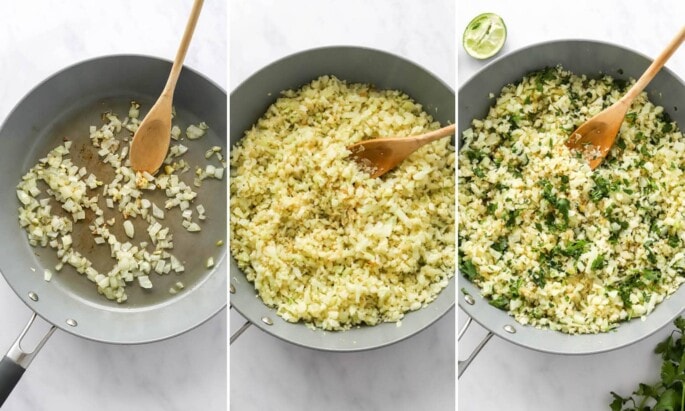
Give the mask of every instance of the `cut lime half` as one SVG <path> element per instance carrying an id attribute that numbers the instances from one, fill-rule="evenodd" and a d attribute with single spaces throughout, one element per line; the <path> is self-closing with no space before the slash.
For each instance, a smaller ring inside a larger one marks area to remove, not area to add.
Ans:
<path id="1" fill-rule="evenodd" d="M 506 27 L 502 18 L 496 14 L 492 13 L 484 13 L 477 16 L 468 23 L 463 35 L 463 46 L 468 54 L 477 59 L 486 59 L 491 57 L 498 53 L 502 48 L 506 40 L 507 32 Z"/>

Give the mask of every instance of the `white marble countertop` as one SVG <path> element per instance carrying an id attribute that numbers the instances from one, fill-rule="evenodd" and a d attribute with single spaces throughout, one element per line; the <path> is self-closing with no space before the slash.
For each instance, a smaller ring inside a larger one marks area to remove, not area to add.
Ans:
<path id="1" fill-rule="evenodd" d="M 230 405 L 235 411 L 256 410 L 414 410 L 452 411 L 455 406 L 455 354 L 454 350 L 455 310 L 418 335 L 386 348 L 360 353 L 325 353 L 298 347 L 277 339 L 253 327 L 249 329 L 230 347 Z M 348 2 L 239 0 L 231 2 L 229 13 L 230 43 L 230 90 L 256 71 L 281 57 L 310 48 L 334 45 L 354 45 L 376 48 L 403 56 L 423 66 L 455 88 L 454 41 L 454 2 L 450 0 L 417 2 L 371 1 L 356 0 Z M 230 316 L 230 331 L 235 331 L 245 320 L 232 310 Z"/>
<path id="2" fill-rule="evenodd" d="M 505 409 L 510 411 L 563 410 L 608 410 L 611 401 L 610 390 L 627 396 L 642 382 L 655 382 L 659 380 L 660 358 L 652 353 L 654 348 L 674 327 L 669 326 L 652 336 L 631 346 L 608 353 L 584 356 L 564 356 L 539 353 L 513 345 L 495 337 L 489 342 L 459 380 L 458 406 L 460 410 L 488 410 Z M 457 19 L 457 30 L 460 34 L 470 19 L 483 12 L 495 12 L 503 17 L 508 29 L 508 37 L 504 52 L 515 50 L 527 45 L 548 40 L 581 38 L 607 41 L 628 47 L 652 57 L 656 56 L 684 23 L 685 3 L 677 1 L 658 2 L 652 1 L 635 2 L 580 0 L 558 6 L 540 2 L 508 2 L 489 0 L 474 2 L 460 2 Z M 485 64 L 471 58 L 459 46 L 458 55 L 459 82 L 463 83 Z M 459 345 L 459 358 L 464 359 L 485 331 L 479 325 L 473 325 Z M 680 78 L 685 78 L 685 49 L 680 48 L 667 64 Z M 459 309 L 458 322 L 460 328 L 467 316 Z"/>
<path id="3" fill-rule="evenodd" d="M 190 410 L 226 410 L 226 310 L 204 324 L 181 336 L 158 343 L 136 346 L 119 346 L 90 342 L 57 330 L 29 368 L 2 409 L 8 411 L 61 410 L 77 411 L 142 410 L 151 411 Z M 188 0 L 170 2 L 161 0 L 101 2 L 74 0 L 65 3 L 45 0 L 34 0 L 23 2 L 0 2 L 0 123 L 4 120 L 16 103 L 38 83 L 58 70 L 89 58 L 110 54 L 144 54 L 172 60 L 175 55 L 192 2 Z M 208 0 L 205 4 L 191 45 L 186 58 L 186 64 L 207 76 L 226 90 L 227 44 L 226 1 Z M 9 288 L 4 279 L 0 279 L 0 350 L 3 355 L 23 328 L 31 312 Z"/>

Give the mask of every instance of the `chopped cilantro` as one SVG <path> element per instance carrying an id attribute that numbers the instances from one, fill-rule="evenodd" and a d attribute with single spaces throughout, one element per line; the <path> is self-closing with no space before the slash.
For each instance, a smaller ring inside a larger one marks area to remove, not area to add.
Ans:
<path id="1" fill-rule="evenodd" d="M 510 130 L 514 130 L 520 128 L 520 124 L 521 118 L 518 114 L 512 114 L 509 119 L 510 129 Z"/>
<path id="2" fill-rule="evenodd" d="M 483 178 L 485 177 L 485 173 L 483 171 L 480 167 L 475 167 L 474 170 L 474 174 L 478 177 Z"/>
<path id="3" fill-rule="evenodd" d="M 641 275 L 642 273 L 642 278 L 646 280 L 648 282 L 653 282 L 659 279 L 660 275 L 660 271 L 656 270 L 648 269 L 644 269 L 646 270 L 642 270 Z"/>
<path id="4" fill-rule="evenodd" d="M 594 270 L 598 270 L 603 269 L 606 263 L 605 262 L 604 255 L 600 254 L 592 261 L 591 265 L 591 269 Z"/>
<path id="5" fill-rule="evenodd" d="M 668 245 L 674 248 L 680 247 L 681 243 L 679 236 L 677 234 L 673 234 L 668 236 Z"/>
<path id="6" fill-rule="evenodd" d="M 469 160 L 478 162 L 483 159 L 486 155 L 485 153 L 478 149 L 470 149 L 472 150 L 467 150 L 465 153 L 467 157 Z"/>
<path id="7" fill-rule="evenodd" d="M 550 205 L 554 209 L 546 214 L 546 221 L 549 226 L 555 229 L 565 230 L 568 225 L 569 218 L 570 202 L 565 198 L 560 198 L 555 195 L 552 185 L 548 180 L 543 179 L 538 182 L 542 187 L 542 196 Z M 557 217 L 555 211 L 561 214 L 562 223 L 557 225 L 556 222 Z"/>
<path id="8" fill-rule="evenodd" d="M 521 211 L 522 210 L 516 209 L 512 210 L 507 211 L 506 216 L 507 214 L 507 219 L 505 225 L 507 227 L 511 227 L 515 226 L 516 222 L 516 218 L 517 218 Z"/>
<path id="9" fill-rule="evenodd" d="M 589 243 L 585 240 L 581 239 L 570 243 L 562 252 L 563 255 L 577 259 L 585 252 Z"/>
<path id="10" fill-rule="evenodd" d="M 538 270 L 531 272 L 530 276 L 533 281 L 538 287 L 542 288 L 545 286 L 546 282 L 546 274 L 544 270 L 538 269 Z"/>
<path id="11" fill-rule="evenodd" d="M 507 250 L 508 246 L 508 241 L 507 236 L 500 236 L 491 246 L 491 248 L 501 253 L 503 253 Z"/>
<path id="12" fill-rule="evenodd" d="M 499 309 L 505 310 L 508 309 L 509 304 L 510 300 L 504 297 L 498 297 L 489 301 L 489 304 Z"/>
<path id="13" fill-rule="evenodd" d="M 617 182 L 611 182 L 605 178 L 597 175 L 593 175 L 592 178 L 595 184 L 595 186 L 591 189 L 590 193 L 590 197 L 593 202 L 599 202 L 601 199 L 609 197 L 610 192 L 618 190 L 620 184 Z"/>
<path id="14" fill-rule="evenodd" d="M 461 259 L 459 267 L 461 274 L 465 276 L 469 281 L 473 281 L 478 275 L 477 269 L 473 263 L 469 260 L 465 260 Z"/>

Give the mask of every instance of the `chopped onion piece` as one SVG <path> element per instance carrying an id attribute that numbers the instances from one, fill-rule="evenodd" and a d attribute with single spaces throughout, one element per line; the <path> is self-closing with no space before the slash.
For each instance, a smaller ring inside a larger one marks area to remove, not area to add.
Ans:
<path id="1" fill-rule="evenodd" d="M 133 223 L 129 220 L 125 220 L 123 224 L 124 229 L 126 234 L 129 238 L 133 238 L 134 236 L 134 228 Z"/>
<path id="2" fill-rule="evenodd" d="M 174 125 L 171 130 L 171 138 L 175 140 L 178 140 L 181 134 L 181 130 L 179 126 L 178 125 Z"/>
<path id="3" fill-rule="evenodd" d="M 139 116 L 139 111 L 140 105 L 134 101 L 132 101 L 130 106 L 128 114 L 128 117 L 133 119 L 137 119 Z"/>
<path id="4" fill-rule="evenodd" d="M 31 203 L 32 199 L 27 192 L 19 190 L 17 190 L 17 195 L 18 199 L 23 203 L 21 204 L 27 205 Z"/>
<path id="5" fill-rule="evenodd" d="M 137 277 L 140 287 L 144 288 L 145 289 L 151 289 L 153 286 L 148 276 L 146 275 L 142 275 Z"/>
<path id="6" fill-rule="evenodd" d="M 152 203 L 152 213 L 154 217 L 160 219 L 164 219 L 165 215 L 164 211 L 160 208 L 154 203 Z"/>
<path id="7" fill-rule="evenodd" d="M 187 138 L 191 140 L 194 140 L 199 138 L 205 135 L 205 133 L 208 128 L 208 126 L 203 122 L 202 122 L 197 125 L 191 125 L 187 128 L 186 133 Z"/>

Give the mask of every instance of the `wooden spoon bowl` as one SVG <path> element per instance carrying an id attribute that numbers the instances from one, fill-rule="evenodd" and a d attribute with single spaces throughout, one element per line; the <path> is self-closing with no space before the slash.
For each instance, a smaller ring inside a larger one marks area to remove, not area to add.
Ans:
<path id="1" fill-rule="evenodd" d="M 130 157 L 131 167 L 136 171 L 154 173 L 160 168 L 166 157 L 169 148 L 171 136 L 173 95 L 183 64 L 204 0 L 195 0 L 180 44 L 166 84 L 160 96 L 140 124 L 133 138 L 130 151 Z"/>
<path id="2" fill-rule="evenodd" d="M 360 142 L 347 147 L 351 152 L 350 158 L 357 162 L 365 169 L 369 171 L 371 178 L 376 178 L 388 172 L 420 147 L 431 142 L 454 134 L 457 127 L 453 124 L 421 135 L 408 137 L 399 137 L 379 138 Z"/>
<path id="3" fill-rule="evenodd" d="M 620 100 L 591 118 L 576 129 L 570 136 L 566 143 L 568 149 L 580 151 L 593 170 L 600 165 L 613 145 L 624 118 L 633 101 L 656 75 L 670 57 L 685 39 L 685 25 L 666 48 L 652 63 L 638 80 Z"/>

